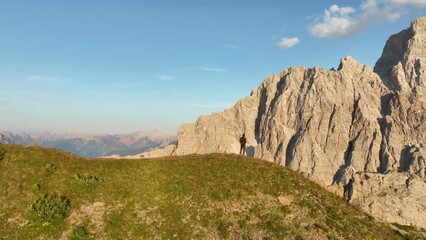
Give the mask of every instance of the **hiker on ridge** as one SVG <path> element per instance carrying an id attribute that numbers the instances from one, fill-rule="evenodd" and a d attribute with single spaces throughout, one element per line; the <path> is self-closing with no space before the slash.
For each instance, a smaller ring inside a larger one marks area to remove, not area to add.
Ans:
<path id="1" fill-rule="evenodd" d="M 353 191 L 353 186 L 354 178 L 351 178 L 348 183 L 344 186 L 344 196 L 345 200 L 349 203 L 352 197 Z"/>
<path id="2" fill-rule="evenodd" d="M 246 141 L 245 134 L 243 134 L 241 138 L 239 140 L 241 146 L 240 151 L 240 155 L 243 154 L 241 155 L 245 155 L 246 147 Z"/>

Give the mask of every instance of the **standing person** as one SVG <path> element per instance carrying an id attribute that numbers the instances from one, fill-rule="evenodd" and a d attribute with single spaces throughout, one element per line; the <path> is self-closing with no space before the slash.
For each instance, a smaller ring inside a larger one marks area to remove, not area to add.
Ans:
<path id="1" fill-rule="evenodd" d="M 246 147 L 246 140 L 245 135 L 244 133 L 240 139 L 239 139 L 241 147 L 240 150 L 240 155 L 243 154 L 241 155 L 245 155 Z"/>
<path id="2" fill-rule="evenodd" d="M 349 203 L 352 197 L 353 191 L 353 186 L 354 178 L 351 178 L 348 183 L 344 186 L 344 196 L 345 200 Z"/>

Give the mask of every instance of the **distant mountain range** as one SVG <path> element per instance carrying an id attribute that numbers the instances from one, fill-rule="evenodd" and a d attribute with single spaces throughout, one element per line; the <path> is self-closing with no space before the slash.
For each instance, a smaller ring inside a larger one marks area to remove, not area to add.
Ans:
<path id="1" fill-rule="evenodd" d="M 13 143 L 11 139 L 10 139 L 4 135 L 0 133 L 0 144 L 9 144 Z"/>
<path id="2" fill-rule="evenodd" d="M 116 154 L 122 156 L 133 155 L 158 148 L 163 147 L 167 145 L 176 143 L 176 136 L 171 136 L 158 131 L 153 131 L 151 132 L 138 132 L 127 134 L 117 134 L 113 135 L 103 134 L 55 134 L 47 132 L 31 133 L 21 132 L 23 133 L 1 132 L 0 135 L 0 143 L 7 144 L 15 143 L 25 145 L 38 145 L 46 147 L 51 147 L 61 149 L 85 157 L 96 157 Z"/>

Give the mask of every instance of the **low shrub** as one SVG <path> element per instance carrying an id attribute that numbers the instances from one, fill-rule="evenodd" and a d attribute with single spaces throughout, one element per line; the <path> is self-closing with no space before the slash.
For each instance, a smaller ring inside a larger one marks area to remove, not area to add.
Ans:
<path id="1" fill-rule="evenodd" d="M 81 176 L 80 174 L 76 174 L 73 179 L 72 182 L 72 184 L 88 188 L 94 188 L 100 183 L 100 179 L 96 176 Z"/>
<path id="2" fill-rule="evenodd" d="M 41 187 L 41 185 L 37 183 L 36 183 L 32 185 L 31 184 L 31 189 L 36 192 L 40 191 Z"/>
<path id="3" fill-rule="evenodd" d="M 81 225 L 77 226 L 69 233 L 68 240 L 89 240 L 93 238 L 90 238 L 90 235 L 86 227 L 87 226 Z"/>
<path id="4" fill-rule="evenodd" d="M 57 168 L 56 166 L 51 163 L 46 164 L 43 168 L 42 173 L 42 174 L 47 177 L 53 174 L 54 172 Z"/>
<path id="5" fill-rule="evenodd" d="M 27 211 L 27 217 L 31 222 L 38 223 L 46 223 L 44 222 L 53 223 L 60 222 L 68 216 L 70 209 L 70 203 L 69 199 L 63 196 L 55 195 L 51 195 L 45 194 L 44 196 L 32 202 Z"/>
<path id="6" fill-rule="evenodd" d="M 5 155 L 5 151 L 1 150 L 0 151 L 0 160 L 2 160 L 3 159 Z"/>
<path id="7" fill-rule="evenodd" d="M 302 236 L 298 235 L 295 237 L 295 240 L 304 240 L 304 238 Z"/>
<path id="8" fill-rule="evenodd" d="M 229 230 L 232 225 L 230 222 L 225 222 L 227 221 L 220 220 L 217 226 L 217 230 L 219 235 L 221 239 L 225 239 L 229 237 Z"/>

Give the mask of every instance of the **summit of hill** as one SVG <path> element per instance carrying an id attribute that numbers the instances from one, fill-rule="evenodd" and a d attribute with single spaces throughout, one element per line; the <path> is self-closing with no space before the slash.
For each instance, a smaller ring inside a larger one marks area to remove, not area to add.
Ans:
<path id="1" fill-rule="evenodd" d="M 135 238 L 152 239 L 355 239 L 414 239 L 426 236 L 419 229 L 380 222 L 299 173 L 263 160 L 227 154 L 218 154 L 175 156 L 156 159 L 133 160 L 87 159 L 55 149 L 48 149 L 36 146 L 0 145 L 2 153 L 0 163 L 0 222 L 0 235 L 7 239 L 83 239 L 77 236 L 98 239 L 131 239 Z"/>

